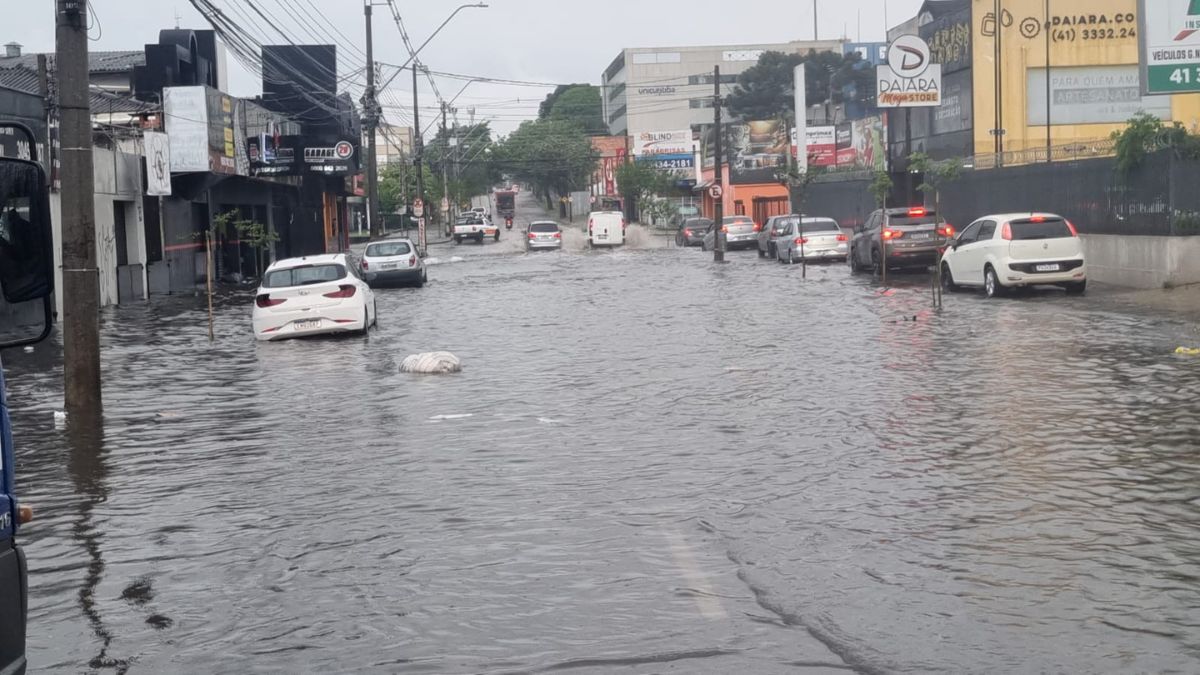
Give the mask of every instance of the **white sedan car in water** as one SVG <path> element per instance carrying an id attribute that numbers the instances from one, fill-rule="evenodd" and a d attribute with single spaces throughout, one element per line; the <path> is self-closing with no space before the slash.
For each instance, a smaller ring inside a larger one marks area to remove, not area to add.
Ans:
<path id="1" fill-rule="evenodd" d="M 253 329 L 257 340 L 269 341 L 334 333 L 358 332 L 365 333 L 377 320 L 376 304 L 373 291 L 361 277 L 354 262 L 348 254 L 340 253 L 282 260 L 271 265 L 265 273 L 257 293 L 252 318 Z"/>
<path id="2" fill-rule="evenodd" d="M 1044 213 L 1023 213 L 986 216 L 966 227 L 953 241 L 942 257 L 942 283 L 945 290 L 953 291 L 962 286 L 982 287 L 989 298 L 1003 294 L 1007 289 L 1040 285 L 1058 285 L 1071 294 L 1084 294 L 1087 284 L 1087 269 L 1082 245 L 1074 226 L 1061 216 Z"/>

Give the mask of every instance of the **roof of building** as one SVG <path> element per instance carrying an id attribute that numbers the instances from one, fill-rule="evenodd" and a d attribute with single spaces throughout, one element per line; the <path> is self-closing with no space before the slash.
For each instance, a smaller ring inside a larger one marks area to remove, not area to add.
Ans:
<path id="1" fill-rule="evenodd" d="M 0 86 L 28 94 L 39 95 L 39 80 L 37 72 L 22 67 L 12 68 L 6 68 L 0 64 Z"/>
<path id="2" fill-rule="evenodd" d="M 153 111 L 155 107 L 128 96 L 106 91 L 93 86 L 91 91 L 90 100 L 92 114 L 116 113 L 133 114 Z M 0 87 L 9 89 L 35 96 L 40 96 L 39 78 L 36 71 L 25 67 L 13 67 L 5 68 L 0 65 Z"/>
<path id="3" fill-rule="evenodd" d="M 89 53 L 89 71 L 93 74 L 102 74 L 130 72 L 134 67 L 145 65 L 146 60 L 144 51 L 98 51 Z M 21 67 L 36 71 L 38 58 L 38 54 L 25 54 L 15 57 L 0 56 L 0 69 Z M 47 54 L 48 68 L 54 69 L 55 54 Z"/>

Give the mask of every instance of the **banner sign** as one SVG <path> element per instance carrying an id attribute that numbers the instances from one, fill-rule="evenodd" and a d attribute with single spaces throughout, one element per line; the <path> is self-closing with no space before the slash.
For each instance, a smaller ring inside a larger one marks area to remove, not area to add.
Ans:
<path id="1" fill-rule="evenodd" d="M 1142 93 L 1152 95 L 1200 92 L 1200 0 L 1139 0 L 1139 37 Z"/>
<path id="2" fill-rule="evenodd" d="M 170 196 L 172 192 L 171 180 L 170 141 L 165 133 L 147 131 L 143 133 L 147 183 L 145 193 L 149 196 Z"/>
<path id="3" fill-rule="evenodd" d="M 835 126 L 817 126 L 806 128 L 806 150 L 809 166 L 816 167 L 828 167 L 835 166 L 837 162 L 837 130 Z M 799 148 L 796 130 L 792 129 L 792 147 L 793 157 L 799 157 Z"/>
<path id="4" fill-rule="evenodd" d="M 942 74 L 941 65 L 932 63 L 930 46 L 920 37 L 913 35 L 902 35 L 893 42 L 888 49 L 888 64 L 877 68 L 877 105 L 881 108 L 935 107 L 941 105 Z"/>

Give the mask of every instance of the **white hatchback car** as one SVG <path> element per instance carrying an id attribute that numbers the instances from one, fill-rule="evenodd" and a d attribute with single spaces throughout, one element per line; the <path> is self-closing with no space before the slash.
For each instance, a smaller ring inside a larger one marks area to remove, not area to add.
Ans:
<path id="1" fill-rule="evenodd" d="M 271 265 L 265 273 L 257 293 L 252 318 L 253 329 L 257 340 L 268 341 L 335 333 L 354 332 L 365 333 L 377 320 L 375 297 L 370 287 L 358 274 L 357 266 L 348 254 L 340 253 L 282 260 Z"/>
<path id="2" fill-rule="evenodd" d="M 1072 294 L 1084 294 L 1087 283 L 1087 269 L 1081 242 L 1074 226 L 1062 216 L 1045 213 L 1022 213 L 985 216 L 966 227 L 953 241 L 942 257 L 942 284 L 947 291 L 955 291 L 961 286 L 982 287 L 989 298 L 1000 295 L 1010 288 L 1057 284 Z"/>
<path id="3" fill-rule="evenodd" d="M 427 280 L 427 273 L 424 263 L 413 242 L 405 237 L 368 243 L 361 261 L 362 276 L 372 288 L 388 285 L 403 284 L 423 287 Z"/>

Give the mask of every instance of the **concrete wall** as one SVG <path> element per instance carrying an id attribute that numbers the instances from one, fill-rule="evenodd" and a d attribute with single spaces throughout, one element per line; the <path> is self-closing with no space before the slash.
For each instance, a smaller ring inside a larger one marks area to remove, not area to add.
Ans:
<path id="1" fill-rule="evenodd" d="M 1091 281 L 1133 288 L 1154 289 L 1200 283 L 1200 236 L 1177 237 L 1153 236 L 1082 235 Z"/>
<path id="2" fill-rule="evenodd" d="M 94 171 L 96 240 L 100 285 L 101 306 L 118 304 L 121 300 L 118 290 L 118 239 L 115 229 L 117 209 L 124 213 L 125 231 L 126 261 L 129 266 L 141 265 L 141 289 L 146 288 L 145 275 L 146 254 L 141 187 L 140 156 L 96 148 L 93 152 Z M 139 298 L 125 298 L 125 300 L 145 299 L 144 291 Z"/>

